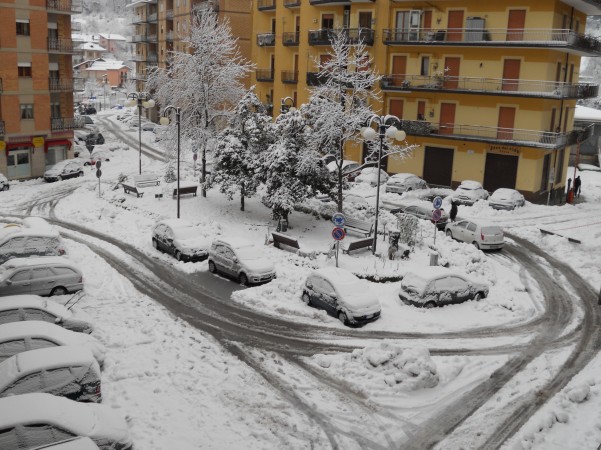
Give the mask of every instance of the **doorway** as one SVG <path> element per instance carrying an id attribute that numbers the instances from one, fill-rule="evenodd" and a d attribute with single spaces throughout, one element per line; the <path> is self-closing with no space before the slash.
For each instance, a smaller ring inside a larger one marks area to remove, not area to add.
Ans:
<path id="1" fill-rule="evenodd" d="M 460 69 L 460 61 L 461 61 L 459 57 L 445 57 L 445 63 L 443 77 L 444 77 L 443 88 L 448 89 L 458 89 L 458 80 Z"/>
<path id="2" fill-rule="evenodd" d="M 500 107 L 499 110 L 498 124 L 497 135 L 497 139 L 509 140 L 513 139 L 513 135 L 515 120 L 516 108 L 512 107 Z"/>
<path id="3" fill-rule="evenodd" d="M 503 72 L 502 89 L 504 91 L 518 91 L 519 81 L 520 67 L 521 61 L 518 59 L 505 59 L 504 62 Z"/>
<path id="4" fill-rule="evenodd" d="M 26 149 L 20 149 L 8 150 L 7 157 L 7 175 L 9 179 L 18 179 L 31 177 L 31 152 L 30 147 Z"/>
<path id="5" fill-rule="evenodd" d="M 463 34 L 464 12 L 461 10 L 457 10 L 448 12 L 447 37 L 447 41 L 463 41 Z"/>
<path id="6" fill-rule="evenodd" d="M 426 146 L 424 160 L 423 178 L 429 185 L 450 187 L 452 182 L 452 170 L 454 154 L 454 149 Z"/>
<path id="7" fill-rule="evenodd" d="M 508 19 L 507 34 L 506 41 L 522 41 L 523 39 L 525 24 L 526 10 L 510 10 L 509 12 Z"/>
<path id="8" fill-rule="evenodd" d="M 456 104 L 452 103 L 441 103 L 440 121 L 439 134 L 450 135 L 454 133 L 454 126 L 455 118 Z"/>
<path id="9" fill-rule="evenodd" d="M 515 189 L 517 174 L 519 157 L 517 156 L 488 153 L 486 157 L 483 188 L 487 190 L 487 191 L 492 192 L 499 188 L 506 188 Z"/>

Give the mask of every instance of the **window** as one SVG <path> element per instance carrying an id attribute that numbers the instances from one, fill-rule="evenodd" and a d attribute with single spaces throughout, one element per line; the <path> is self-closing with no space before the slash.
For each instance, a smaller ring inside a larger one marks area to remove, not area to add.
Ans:
<path id="1" fill-rule="evenodd" d="M 24 339 L 19 339 L 21 340 L 16 340 L 8 341 L 0 343 L 0 363 L 5 359 L 10 357 L 18 353 L 23 352 L 27 350 Z"/>
<path id="2" fill-rule="evenodd" d="M 21 77 L 32 77 L 32 72 L 31 63 L 19 63 L 18 66 L 18 76 Z"/>
<path id="3" fill-rule="evenodd" d="M 469 223 L 467 227 L 468 231 L 475 232 L 477 228 L 476 224 L 472 223 Z"/>
<path id="4" fill-rule="evenodd" d="M 41 377 L 41 372 L 28 375 L 21 378 L 10 385 L 5 392 L 7 391 L 15 395 L 28 393 L 35 392 L 40 392 L 42 388 Z"/>
<path id="5" fill-rule="evenodd" d="M 29 19 L 17 19 L 16 28 L 16 34 L 19 36 L 30 36 L 30 24 Z"/>
<path id="6" fill-rule="evenodd" d="M 20 105 L 21 115 L 21 119 L 33 119 L 34 117 L 34 109 L 33 104 L 22 104 Z"/>
<path id="7" fill-rule="evenodd" d="M 423 56 L 421 60 L 421 64 L 420 75 L 424 76 L 428 76 L 429 74 L 430 61 L 430 57 L 428 56 Z"/>
<path id="8" fill-rule="evenodd" d="M 564 148 L 558 153 L 556 167 L 557 165 L 557 171 L 555 177 L 555 183 L 557 183 L 561 182 L 563 172 L 565 155 L 565 148 Z"/>
<path id="9" fill-rule="evenodd" d="M 30 350 L 40 349 L 43 348 L 54 347 L 58 346 L 58 344 L 47 339 L 33 337 L 30 342 L 29 349 Z"/>
<path id="10" fill-rule="evenodd" d="M 11 309 L 13 310 L 1 311 L 0 314 L 0 325 L 3 324 L 21 321 L 21 314 L 19 310 L 17 309 Z"/>
<path id="11" fill-rule="evenodd" d="M 12 276 L 10 280 L 14 283 L 15 282 L 26 281 L 30 279 L 30 270 L 28 269 L 26 270 L 22 270 L 17 272 Z"/>
<path id="12" fill-rule="evenodd" d="M 21 445 L 18 439 L 15 427 L 7 429 L 0 430 L 0 448 L 17 448 Z"/>
<path id="13" fill-rule="evenodd" d="M 25 238 L 23 237 L 15 237 L 6 242 L 1 246 L 0 245 L 0 249 L 5 250 L 17 248 L 21 248 L 24 244 Z"/>
<path id="14" fill-rule="evenodd" d="M 50 322 L 55 322 L 56 316 L 46 311 L 38 309 L 26 308 L 23 310 L 26 320 L 36 320 Z"/>
<path id="15" fill-rule="evenodd" d="M 50 104 L 51 110 L 51 118 L 60 118 L 61 116 L 61 112 L 60 103 L 58 102 L 54 102 Z"/>

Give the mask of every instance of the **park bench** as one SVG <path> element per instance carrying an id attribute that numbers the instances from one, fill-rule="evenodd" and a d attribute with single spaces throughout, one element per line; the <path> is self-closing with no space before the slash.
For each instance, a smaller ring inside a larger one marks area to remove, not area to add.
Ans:
<path id="1" fill-rule="evenodd" d="M 134 176 L 134 182 L 136 187 L 158 186 L 160 184 L 160 180 L 158 174 L 142 174 Z"/>
<path id="2" fill-rule="evenodd" d="M 193 194 L 193 196 L 197 196 L 197 190 L 198 186 L 196 185 L 192 185 L 194 186 L 188 186 L 182 187 L 180 186 L 179 190 L 179 194 L 180 196 L 186 194 Z M 176 198 L 178 194 L 178 189 L 174 187 L 173 192 L 173 198 Z"/>
<path id="3" fill-rule="evenodd" d="M 284 234 L 276 232 L 272 232 L 273 241 L 274 247 L 279 248 L 281 244 L 300 250 L 300 248 L 298 240 L 290 237 Z"/>
<path id="4" fill-rule="evenodd" d="M 140 192 L 138 191 L 136 186 L 132 186 L 122 183 L 122 187 L 124 188 L 124 192 L 127 194 L 132 193 L 136 195 L 139 198 L 143 196 L 144 192 Z"/>
<path id="5" fill-rule="evenodd" d="M 365 235 L 366 238 L 371 235 L 373 231 L 373 222 L 369 222 L 364 220 L 356 219 L 351 217 L 347 217 L 345 221 L 345 231 L 351 230 L 359 233 Z"/>
<path id="6" fill-rule="evenodd" d="M 358 250 L 364 248 L 371 248 L 373 244 L 373 238 L 371 237 L 365 237 L 367 238 L 360 239 L 350 242 L 346 248 L 343 248 L 343 253 L 349 254 L 351 251 Z"/>

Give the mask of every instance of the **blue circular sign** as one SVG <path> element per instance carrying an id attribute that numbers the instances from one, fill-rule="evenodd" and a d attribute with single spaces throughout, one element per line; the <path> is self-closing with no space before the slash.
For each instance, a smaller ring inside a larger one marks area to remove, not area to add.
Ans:
<path id="1" fill-rule="evenodd" d="M 337 227 L 332 230 L 332 237 L 337 241 L 343 240 L 346 234 L 344 229 L 342 228 Z"/>
<path id="2" fill-rule="evenodd" d="M 332 222 L 338 227 L 343 227 L 345 224 L 346 219 L 345 218 L 344 214 L 340 213 L 335 213 L 332 217 Z"/>
<path id="3" fill-rule="evenodd" d="M 437 196 L 438 197 L 435 197 L 433 201 L 433 205 L 435 209 L 440 209 L 443 201 L 441 197 Z"/>

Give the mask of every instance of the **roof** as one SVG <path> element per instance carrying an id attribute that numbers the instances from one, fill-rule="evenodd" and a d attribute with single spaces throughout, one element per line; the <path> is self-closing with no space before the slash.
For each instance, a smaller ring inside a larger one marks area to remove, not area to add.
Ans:
<path id="1" fill-rule="evenodd" d="M 81 45 L 81 49 L 83 50 L 94 51 L 98 51 L 103 52 L 107 51 L 105 48 L 95 43 L 91 42 L 86 42 Z"/>
<path id="2" fill-rule="evenodd" d="M 15 295 L 0 297 L 0 311 L 10 310 L 16 308 L 35 308 L 44 309 L 56 314 L 64 317 L 71 316 L 71 312 L 66 308 L 64 306 L 39 296 L 27 294 L 25 295 Z"/>
<path id="3" fill-rule="evenodd" d="M 111 60 L 101 61 L 96 61 L 92 62 L 94 63 L 85 70 L 92 71 L 99 71 L 118 70 L 124 68 L 129 69 L 128 65 L 125 65 L 123 61 Z"/>
<path id="4" fill-rule="evenodd" d="M 575 121 L 592 122 L 601 122 L 601 110 L 584 106 L 576 105 L 575 113 L 574 118 Z"/>
<path id="5" fill-rule="evenodd" d="M 477 189 L 482 188 L 482 187 L 481 183 L 478 182 L 473 180 L 465 180 L 460 183 L 461 188 L 462 187 L 463 187 L 471 189 Z"/>
<path id="6" fill-rule="evenodd" d="M 79 271 L 72 263 L 68 258 L 60 256 L 37 256 L 39 257 L 25 258 L 14 258 L 9 260 L 3 264 L 3 267 L 8 268 L 6 269 L 15 268 L 28 267 L 40 265 L 46 266 L 53 265 L 57 265 L 66 266 L 75 270 Z"/>
<path id="7" fill-rule="evenodd" d="M 114 34 L 108 33 L 109 34 L 99 33 L 99 36 L 103 38 L 108 40 L 121 41 L 126 41 L 126 38 L 123 36 L 118 34 Z"/>

